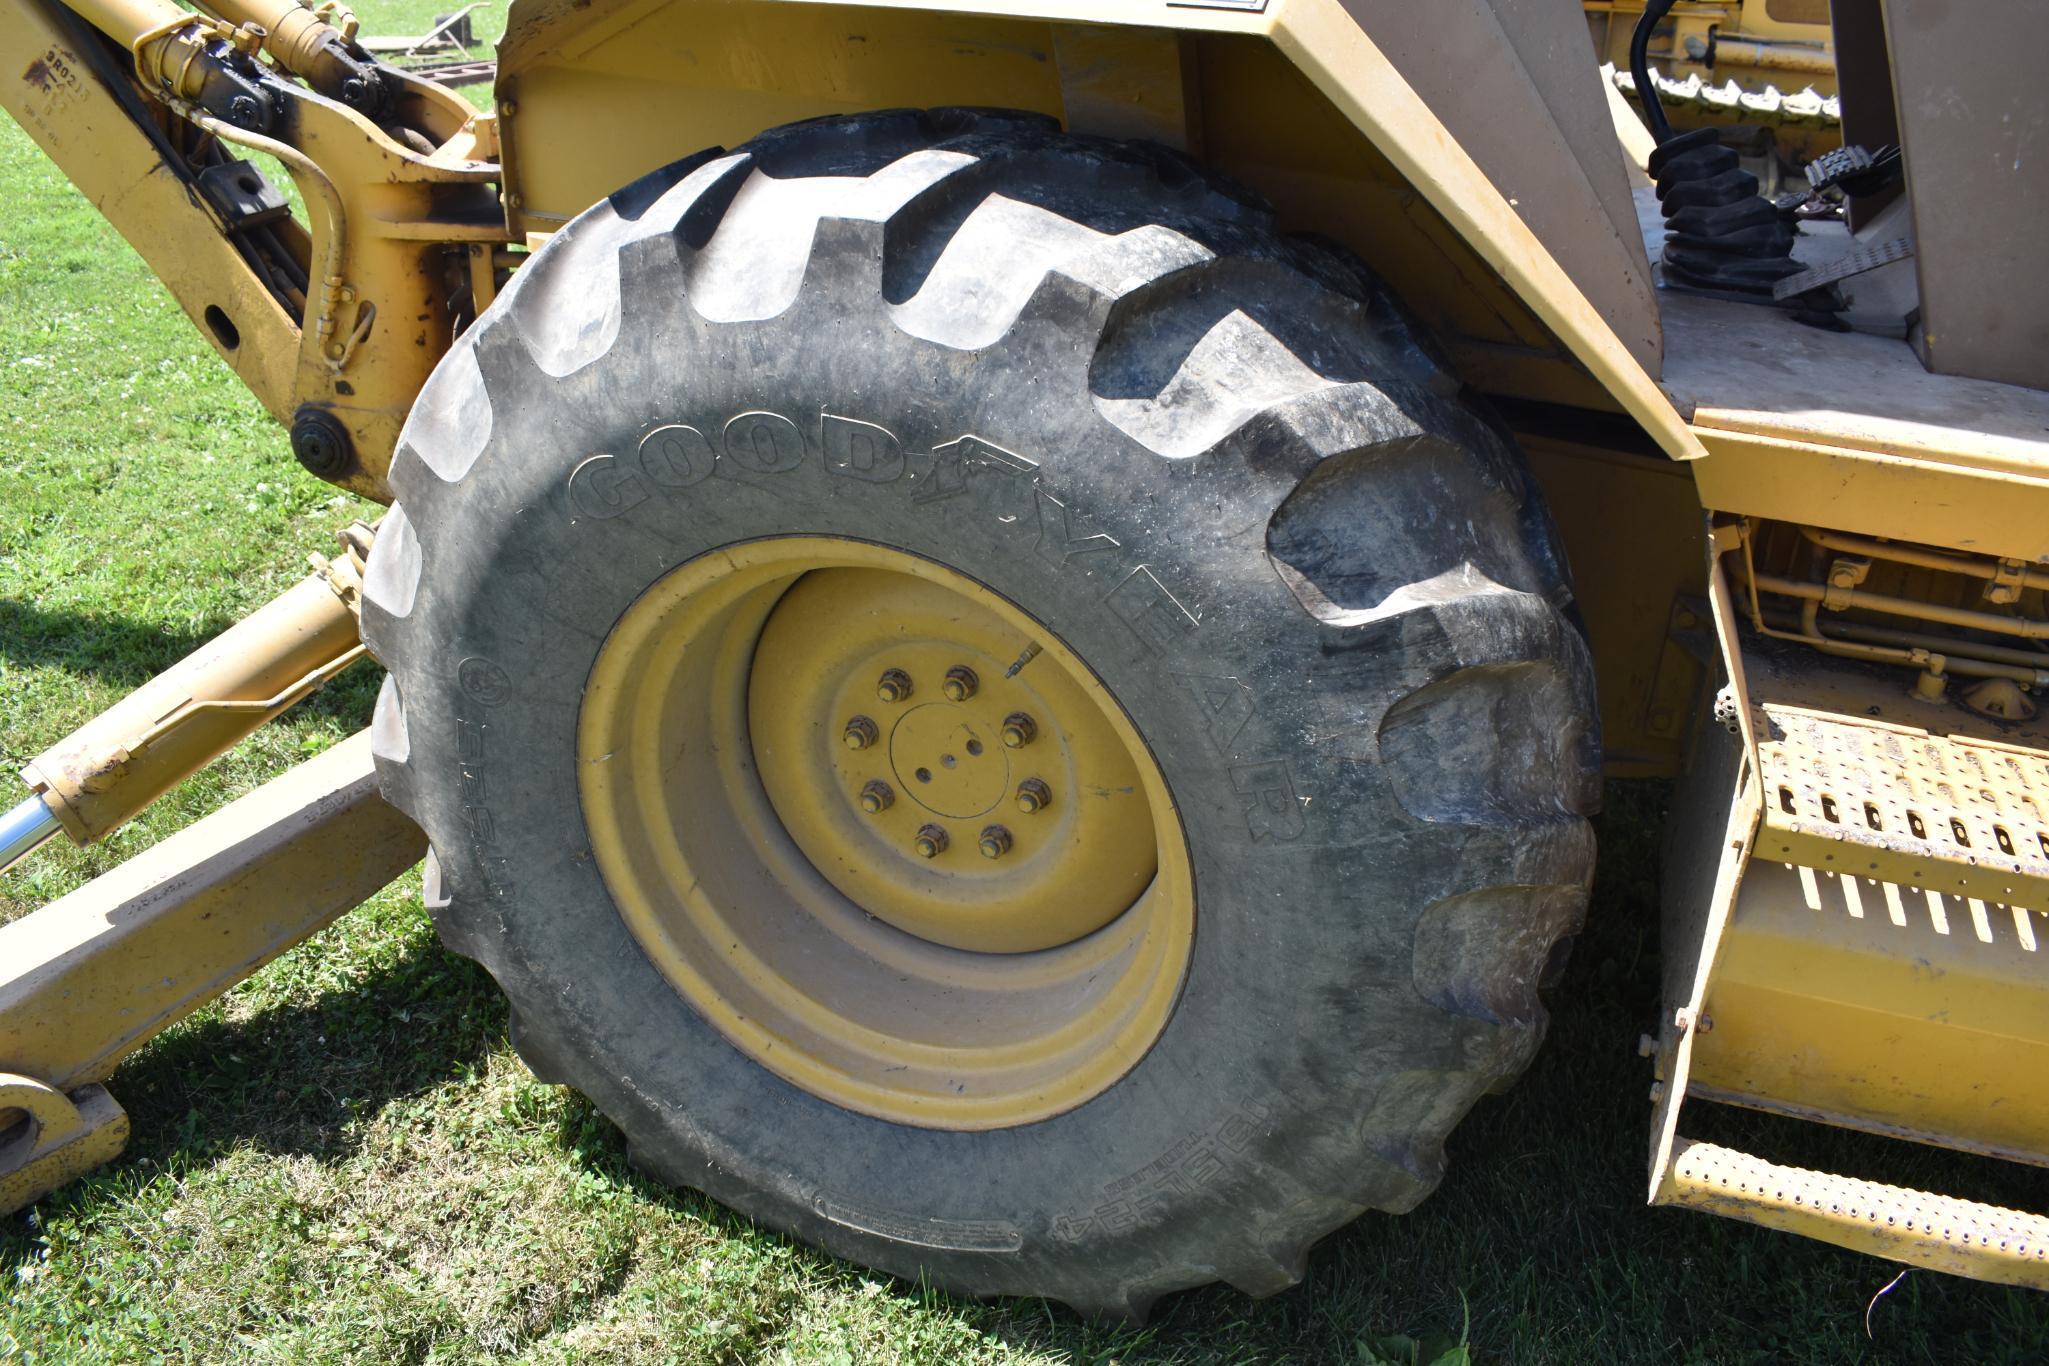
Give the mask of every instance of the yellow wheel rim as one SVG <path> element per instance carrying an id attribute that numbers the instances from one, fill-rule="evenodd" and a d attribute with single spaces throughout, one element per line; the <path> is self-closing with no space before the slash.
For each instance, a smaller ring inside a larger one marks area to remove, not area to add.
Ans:
<path id="1" fill-rule="evenodd" d="M 579 727 L 580 791 L 596 864 L 636 940 L 685 999 L 749 1057 L 805 1090 L 846 1108 L 904 1123 L 958 1129 L 1006 1128 L 1063 1113 L 1109 1087 L 1145 1053 L 1170 1015 L 1194 940 L 1193 880 L 1179 821 L 1156 763 L 1114 697 L 1070 649 L 1014 605 L 960 573 L 904 552 L 835 538 L 787 537 L 730 546 L 675 569 L 648 589 L 611 630 L 589 677 Z"/>

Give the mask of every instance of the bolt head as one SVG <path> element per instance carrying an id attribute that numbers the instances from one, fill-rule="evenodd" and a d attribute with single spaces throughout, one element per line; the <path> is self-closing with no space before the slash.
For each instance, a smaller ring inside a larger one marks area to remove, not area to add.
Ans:
<path id="1" fill-rule="evenodd" d="M 935 858 L 947 848 L 949 841 L 946 831 L 937 825 L 927 824 L 918 830 L 913 843 L 914 851 L 922 858 L 930 859 Z"/>
<path id="2" fill-rule="evenodd" d="M 1050 789 L 1042 780 L 1035 778 L 1027 778 L 1020 783 L 1015 794 L 1015 803 L 1018 809 L 1027 814 L 1034 814 L 1042 810 L 1050 803 L 1051 797 Z"/>
<path id="3" fill-rule="evenodd" d="M 989 825 L 982 830 L 978 843 L 978 848 L 983 857 L 994 860 L 1002 857 L 1012 848 L 1012 837 L 1006 828 L 1000 825 Z"/>
<path id="4" fill-rule="evenodd" d="M 898 703 L 906 700 L 912 695 L 912 682 L 908 675 L 900 669 L 891 668 L 884 671 L 878 679 L 877 688 L 877 697 L 885 703 Z"/>
<path id="5" fill-rule="evenodd" d="M 974 696 L 979 687 L 979 680 L 974 670 L 966 666 L 956 665 L 949 669 L 942 684 L 942 692 L 950 701 L 961 702 Z"/>
<path id="6" fill-rule="evenodd" d="M 1036 734 L 1036 724 L 1030 716 L 1021 712 L 1015 712 L 1005 718 L 1002 729 L 1003 744 L 1010 748 L 1021 748 L 1031 743 Z"/>
<path id="7" fill-rule="evenodd" d="M 879 736 L 879 730 L 874 721 L 865 716 L 858 715 L 849 719 L 844 728 L 842 738 L 844 746 L 851 751 L 863 750 L 875 743 Z"/>
<path id="8" fill-rule="evenodd" d="M 857 800 L 862 810 L 869 814 L 878 814 L 888 809 L 894 803 L 894 791 L 888 784 L 879 780 L 870 780 L 862 789 Z"/>

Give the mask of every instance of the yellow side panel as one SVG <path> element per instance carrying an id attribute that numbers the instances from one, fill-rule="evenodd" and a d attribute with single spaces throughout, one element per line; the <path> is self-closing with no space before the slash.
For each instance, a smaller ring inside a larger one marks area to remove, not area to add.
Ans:
<path id="1" fill-rule="evenodd" d="M 934 17 L 916 12 L 800 6 L 672 5 L 663 0 L 638 0 L 536 52 L 510 41 L 501 59 L 500 108 L 513 101 L 521 112 L 500 126 L 509 183 L 517 183 L 524 230 L 547 230 L 639 176 L 704 147 L 737 144 L 768 128 L 811 117 L 884 108 L 955 104 L 1015 108 L 1060 116 L 1063 107 L 1051 25 L 975 14 Z"/>
<path id="2" fill-rule="evenodd" d="M 1695 427 L 1710 456 L 1689 466 L 1698 482 L 1700 502 L 1718 511 L 1803 523 L 2041 563 L 2049 562 L 2049 478 L 1934 463 L 1924 459 Z"/>
<path id="3" fill-rule="evenodd" d="M 1760 861 L 1747 874 L 1706 1002 L 1712 1027 L 1696 1042 L 1690 1088 L 1692 1094 L 2019 1160 L 2049 1164 L 2049 989 L 2043 974 L 2049 925 L 2038 912 Z"/>
<path id="4" fill-rule="evenodd" d="M 1714 649 L 1712 627 L 1706 616 L 1704 521 L 1688 468 L 1655 456 L 1619 454 L 1527 432 L 1517 434 L 1562 534 L 1598 676 L 1605 772 L 1612 777 L 1670 776 L 1679 770 Z"/>

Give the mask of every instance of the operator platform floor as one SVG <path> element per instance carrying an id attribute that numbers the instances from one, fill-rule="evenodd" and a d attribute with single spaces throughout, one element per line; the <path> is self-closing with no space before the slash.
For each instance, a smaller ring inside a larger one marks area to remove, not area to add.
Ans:
<path id="1" fill-rule="evenodd" d="M 1662 386 L 1688 420 L 1704 426 L 2049 478 L 2049 391 L 1931 373 L 1905 340 L 1858 333 L 1833 332 L 1801 323 L 1779 308 L 1722 300 L 1662 287 L 1657 292 L 1665 342 Z M 1634 193 L 1649 258 L 1657 262 L 1665 236 L 1653 188 L 1644 185 Z M 1795 258 L 1829 257 L 1830 233 L 1808 227 Z M 1839 242 L 1847 234 L 1829 225 Z"/>

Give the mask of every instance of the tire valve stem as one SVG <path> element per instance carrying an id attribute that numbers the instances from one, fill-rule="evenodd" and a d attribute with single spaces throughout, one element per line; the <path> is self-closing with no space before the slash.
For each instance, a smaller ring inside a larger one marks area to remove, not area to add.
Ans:
<path id="1" fill-rule="evenodd" d="M 1036 724 L 1030 716 L 1022 712 L 1013 712 L 1004 719 L 1001 735 L 1006 747 L 1018 749 L 1031 743 L 1037 732 Z"/>
<path id="2" fill-rule="evenodd" d="M 894 803 L 894 791 L 888 784 L 880 780 L 871 780 L 863 786 L 859 795 L 858 802 L 862 810 L 871 815 L 879 814 L 887 810 Z"/>
<path id="3" fill-rule="evenodd" d="M 1027 644 L 1014 662 L 1005 670 L 1005 679 L 1014 678 L 1027 665 L 1042 652 L 1042 646 L 1035 642 Z"/>
<path id="4" fill-rule="evenodd" d="M 1018 809 L 1027 814 L 1034 814 L 1042 810 L 1050 803 L 1051 795 L 1048 785 L 1036 777 L 1023 779 L 1016 790 L 1015 803 Z"/>
<path id="5" fill-rule="evenodd" d="M 978 689 L 979 679 L 974 670 L 964 665 L 957 665 L 948 669 L 942 684 L 942 692 L 950 701 L 963 702 L 972 697 Z"/>
<path id="6" fill-rule="evenodd" d="M 1000 825 L 988 825 L 981 832 L 977 848 L 983 857 L 994 860 L 1002 857 L 1012 848 L 1012 837 L 1007 829 Z"/>
<path id="7" fill-rule="evenodd" d="M 864 715 L 856 715 L 848 720 L 843 731 L 843 743 L 847 749 L 855 751 L 864 750 L 874 743 L 880 735 L 876 722 Z"/>
<path id="8" fill-rule="evenodd" d="M 914 840 L 914 849 L 920 858 L 933 859 L 945 851 L 949 842 L 947 832 L 942 828 L 933 824 L 926 824 L 919 829 Z"/>
<path id="9" fill-rule="evenodd" d="M 877 686 L 877 697 L 885 703 L 897 703 L 905 701 L 912 695 L 913 688 L 911 678 L 902 669 L 890 668 L 881 673 Z"/>

